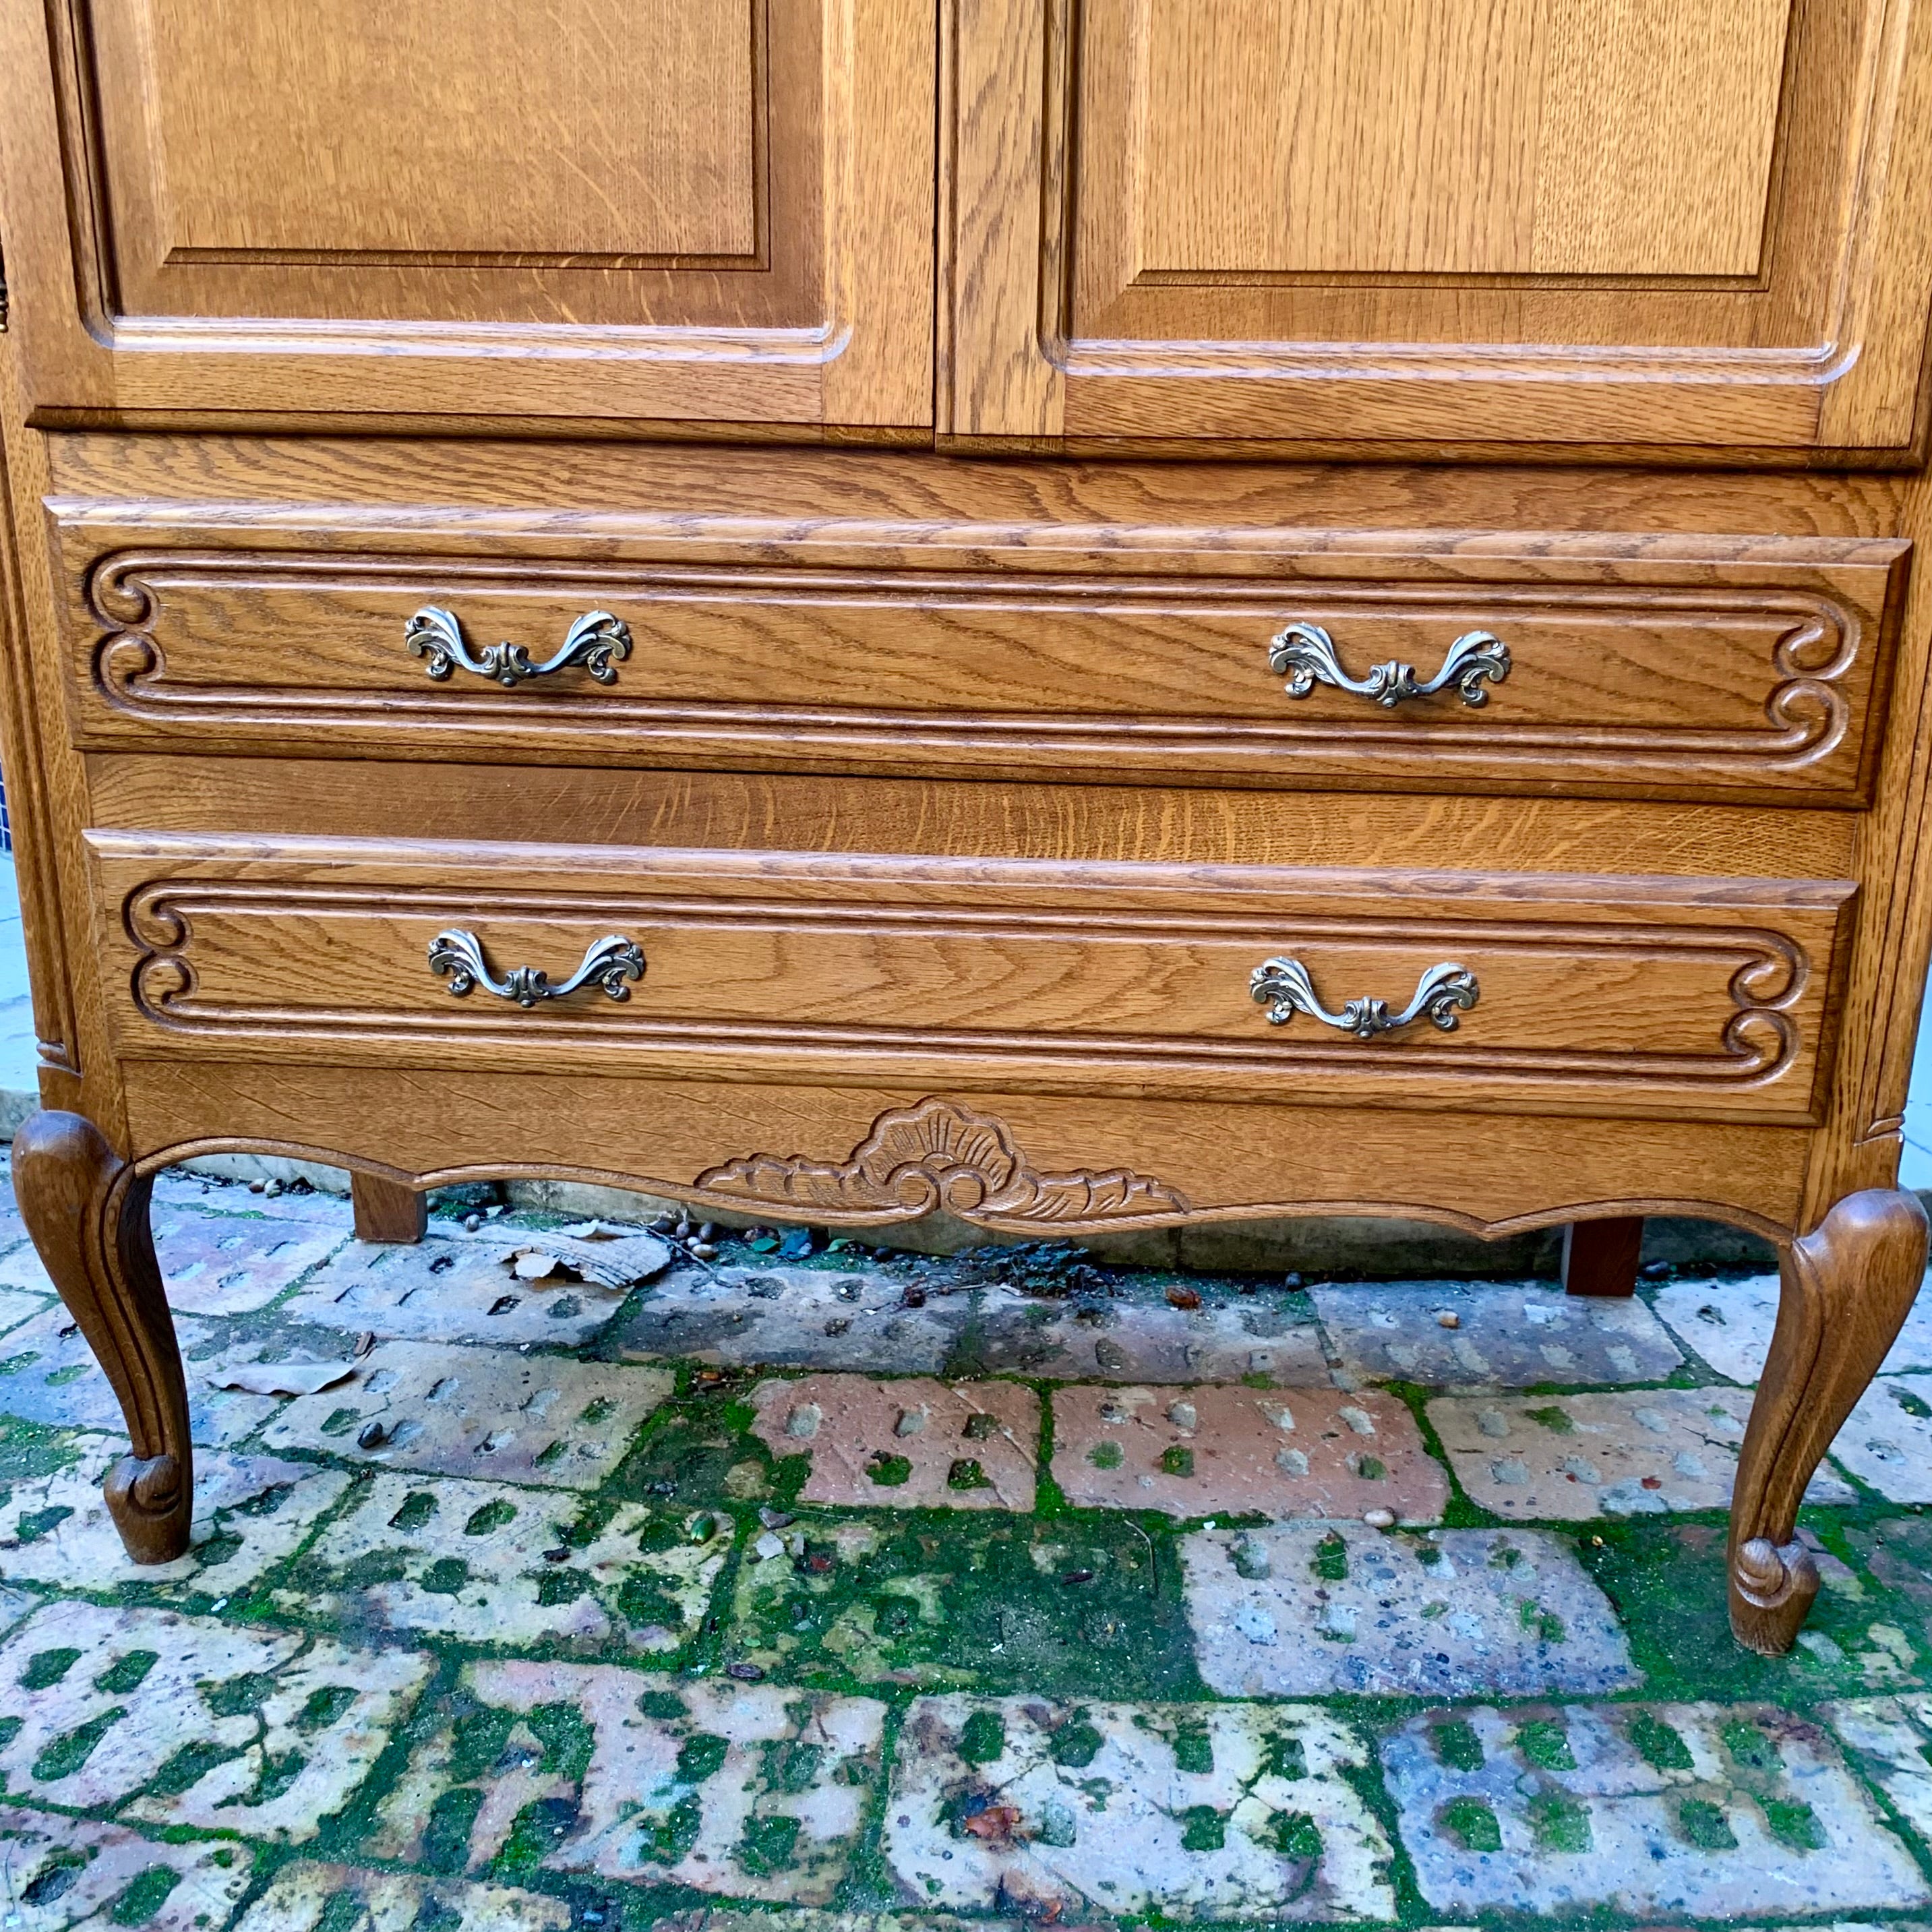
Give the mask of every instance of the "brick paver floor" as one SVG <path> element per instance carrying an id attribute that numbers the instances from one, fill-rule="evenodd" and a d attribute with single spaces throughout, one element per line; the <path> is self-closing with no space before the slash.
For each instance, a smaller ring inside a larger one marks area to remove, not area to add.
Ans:
<path id="1" fill-rule="evenodd" d="M 948 1932 L 1032 1924 L 1580 1927 L 1925 1922 L 1932 1915 L 1932 1394 L 1931 1298 L 1814 1485 L 1803 1519 L 1826 1587 L 1797 1652 L 1773 1662 L 1737 1650 L 1724 1621 L 1722 1515 L 1775 1295 L 1763 1278 L 1647 1280 L 1634 1304 L 1568 1305 L 1551 1282 L 1349 1284 L 1136 1273 L 1048 1246 L 931 1261 L 775 1232 L 715 1234 L 706 1258 L 446 1200 L 419 1248 L 360 1246 L 340 1200 L 170 1176 L 155 1218 L 190 1358 L 202 1492 L 190 1556 L 152 1570 L 124 1562 L 98 1490 L 121 1444 L 110 1393 L 48 1286 L 0 1184 L 0 1927 L 250 1932 Z"/>

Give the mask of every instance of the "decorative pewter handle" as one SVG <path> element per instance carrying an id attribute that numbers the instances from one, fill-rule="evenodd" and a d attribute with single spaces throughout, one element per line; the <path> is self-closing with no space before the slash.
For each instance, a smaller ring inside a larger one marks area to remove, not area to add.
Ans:
<path id="1" fill-rule="evenodd" d="M 1369 997 L 1348 1000 L 1338 1015 L 1324 1009 L 1315 992 L 1307 968 L 1298 959 L 1277 956 L 1256 969 L 1251 978 L 1251 995 L 1256 1002 L 1268 1006 L 1268 1019 L 1274 1024 L 1285 1024 L 1299 1011 L 1330 1027 L 1366 1040 L 1403 1028 L 1425 1016 L 1442 1030 L 1454 1030 L 1459 1024 L 1456 1011 L 1471 1010 L 1477 1002 L 1480 992 L 1475 976 L 1460 964 L 1444 962 L 1430 968 L 1423 974 L 1413 998 L 1400 1013 L 1391 1015 L 1385 1001 Z"/>
<path id="2" fill-rule="evenodd" d="M 616 934 L 600 938 L 589 947 L 578 969 L 562 984 L 552 986 L 543 969 L 526 966 L 514 968 L 500 981 L 489 971 L 478 936 L 464 929 L 451 928 L 441 932 L 429 944 L 428 962 L 433 973 L 452 975 L 449 990 L 453 996 L 464 997 L 478 986 L 499 998 L 511 999 L 527 1010 L 542 1000 L 565 998 L 586 984 L 596 983 L 615 1001 L 628 998 L 627 980 L 640 980 L 645 971 L 644 956 L 638 944 Z"/>
<path id="3" fill-rule="evenodd" d="M 1353 680 L 1343 670 L 1330 634 L 1320 626 L 1298 622 L 1290 624 L 1270 640 L 1269 664 L 1276 674 L 1287 676 L 1286 691 L 1293 698 L 1305 698 L 1318 682 L 1372 699 L 1390 709 L 1407 699 L 1428 697 L 1454 683 L 1466 706 L 1480 708 L 1488 699 L 1484 680 L 1498 684 L 1508 676 L 1512 663 L 1508 646 L 1491 633 L 1472 630 L 1452 640 L 1438 674 L 1426 682 L 1416 682 L 1414 666 L 1393 660 L 1372 667 L 1366 679 Z"/>
<path id="4" fill-rule="evenodd" d="M 572 622 L 560 649 L 542 664 L 532 664 L 526 646 L 505 641 L 486 648 L 479 657 L 471 654 L 454 614 L 440 607 L 424 606 L 406 622 L 405 642 L 412 653 L 428 658 L 428 676 L 436 681 L 447 680 L 455 668 L 494 680 L 507 688 L 580 664 L 602 684 L 614 684 L 617 676 L 611 660 L 628 658 L 633 646 L 627 624 L 611 614 L 601 610 L 586 613 Z"/>

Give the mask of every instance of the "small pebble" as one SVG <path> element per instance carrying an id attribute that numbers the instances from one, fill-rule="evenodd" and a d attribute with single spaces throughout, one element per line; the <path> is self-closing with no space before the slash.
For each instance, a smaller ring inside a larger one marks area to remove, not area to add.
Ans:
<path id="1" fill-rule="evenodd" d="M 1645 1264 L 1639 1271 L 1644 1279 L 1654 1281 L 1666 1279 L 1672 1273 L 1671 1264 L 1661 1260 Z"/>
<path id="2" fill-rule="evenodd" d="M 768 1561 L 775 1558 L 784 1553 L 784 1546 L 781 1538 L 768 1530 L 757 1538 L 752 1546 L 753 1554 L 758 1560 Z"/>
<path id="3" fill-rule="evenodd" d="M 262 1190 L 265 1198 L 278 1198 L 284 1192 L 283 1183 L 278 1179 L 271 1178 L 265 1183 Z"/>
<path id="4" fill-rule="evenodd" d="M 251 1193 L 260 1194 L 264 1191 L 266 1184 L 260 1178 L 250 1180 L 248 1184 L 248 1190 Z"/>
<path id="5" fill-rule="evenodd" d="M 762 1681 L 765 1673 L 762 1668 L 754 1664 L 745 1662 L 735 1662 L 726 1666 L 726 1675 L 735 1679 L 750 1682 Z"/>
<path id="6" fill-rule="evenodd" d="M 1396 1522 L 1394 1513 L 1385 1508 L 1378 1508 L 1366 1512 L 1362 1520 L 1367 1526 L 1379 1530 L 1387 1530 L 1393 1528 Z"/>
<path id="7" fill-rule="evenodd" d="M 367 1451 L 380 1447 L 386 1439 L 387 1431 L 380 1420 L 371 1420 L 359 1431 L 356 1438 L 358 1446 Z"/>
<path id="8" fill-rule="evenodd" d="M 1303 1276 L 1298 1273 L 1290 1273 L 1285 1276 L 1282 1285 L 1285 1289 L 1292 1292 L 1300 1290 L 1304 1286 Z"/>
<path id="9" fill-rule="evenodd" d="M 758 1512 L 758 1519 L 762 1526 L 767 1530 L 779 1530 L 790 1526 L 796 1520 L 792 1514 L 768 1506 L 760 1506 Z"/>
<path id="10" fill-rule="evenodd" d="M 544 1562 L 554 1564 L 568 1562 L 571 1552 L 568 1546 L 561 1545 L 547 1549 L 542 1552 Z"/>
<path id="11" fill-rule="evenodd" d="M 716 1224 L 707 1222 L 700 1225 L 698 1229 L 698 1238 L 700 1241 L 708 1244 L 716 1240 L 717 1232 Z"/>
<path id="12" fill-rule="evenodd" d="M 712 1261 L 716 1258 L 717 1248 L 708 1241 L 699 1241 L 691 1245 L 688 1252 L 693 1258 L 703 1262 Z"/>
<path id="13" fill-rule="evenodd" d="M 483 1220 L 480 1214 L 473 1211 L 464 1216 L 462 1225 L 466 1232 L 472 1234 L 478 1232 L 483 1226 Z"/>
<path id="14" fill-rule="evenodd" d="M 1460 1318 L 1458 1314 L 1452 1311 L 1444 1311 L 1438 1313 L 1436 1318 L 1438 1324 L 1443 1328 L 1451 1330 L 1459 1328 L 1460 1325 Z"/>
<path id="15" fill-rule="evenodd" d="M 676 1224 L 674 1232 L 676 1238 L 681 1240 L 689 1240 L 694 1232 L 692 1224 L 687 1219 L 680 1220 Z"/>

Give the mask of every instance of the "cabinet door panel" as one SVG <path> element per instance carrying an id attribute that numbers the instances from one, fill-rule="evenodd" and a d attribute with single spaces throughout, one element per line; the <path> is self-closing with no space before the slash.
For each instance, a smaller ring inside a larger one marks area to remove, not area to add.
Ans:
<path id="1" fill-rule="evenodd" d="M 1882 0 L 1226 0 L 1206 8 L 1174 0 L 959 0 L 955 23 L 952 434 L 962 438 L 1168 443 L 1208 436 L 1267 446 L 1591 445 L 1726 458 L 1744 452 L 1901 452 L 1912 446 L 1928 296 L 1928 8 Z"/>
<path id="2" fill-rule="evenodd" d="M 42 417 L 392 414 L 914 429 L 931 422 L 932 34 L 908 0 L 681 0 L 640 8 L 620 0 L 344 0 L 320 9 L 281 0 L 78 0 L 50 35 L 27 0 L 4 0 L 8 206 L 20 218 L 12 267 L 31 394 Z"/>

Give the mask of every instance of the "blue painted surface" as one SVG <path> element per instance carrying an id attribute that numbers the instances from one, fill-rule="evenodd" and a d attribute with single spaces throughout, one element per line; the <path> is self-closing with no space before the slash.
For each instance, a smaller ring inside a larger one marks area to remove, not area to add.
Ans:
<path id="1" fill-rule="evenodd" d="M 38 1058 L 14 860 L 10 851 L 0 854 L 0 1090 L 31 1092 L 36 1089 Z"/>

